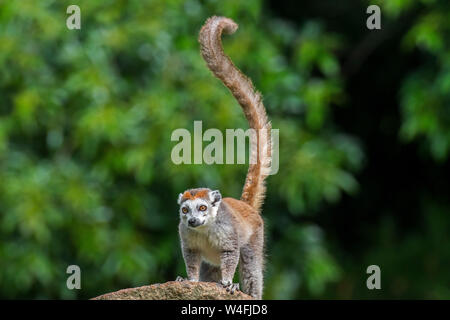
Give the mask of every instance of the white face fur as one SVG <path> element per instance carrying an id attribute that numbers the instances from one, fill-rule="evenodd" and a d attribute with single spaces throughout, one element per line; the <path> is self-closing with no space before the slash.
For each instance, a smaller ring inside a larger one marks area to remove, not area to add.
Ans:
<path id="1" fill-rule="evenodd" d="M 212 191 L 208 193 L 209 197 L 209 201 L 203 198 L 188 199 L 181 203 L 180 208 L 180 218 L 183 224 L 191 229 L 199 230 L 199 231 L 203 230 L 214 222 L 216 217 L 220 202 L 220 191 Z M 180 204 L 182 195 L 181 193 L 178 202 Z"/>

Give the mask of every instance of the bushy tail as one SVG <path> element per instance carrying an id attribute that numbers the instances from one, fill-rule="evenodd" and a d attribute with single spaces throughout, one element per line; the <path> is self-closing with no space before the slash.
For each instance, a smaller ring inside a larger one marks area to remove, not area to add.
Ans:
<path id="1" fill-rule="evenodd" d="M 229 57 L 224 53 L 222 46 L 221 37 L 222 33 L 231 34 L 237 30 L 238 26 L 234 21 L 228 18 L 213 16 L 206 21 L 199 34 L 199 40 L 201 47 L 201 53 L 209 68 L 217 78 L 219 78 L 231 92 L 241 106 L 248 121 L 250 128 L 255 129 L 257 135 L 256 139 L 250 139 L 252 144 L 257 144 L 251 146 L 252 154 L 252 159 L 257 159 L 257 161 L 251 161 L 242 194 L 241 200 L 247 203 L 259 212 L 263 203 L 266 189 L 265 184 L 265 179 L 269 173 L 271 158 L 271 124 L 269 123 L 260 93 L 255 90 L 250 79 L 245 76 L 233 63 Z"/>

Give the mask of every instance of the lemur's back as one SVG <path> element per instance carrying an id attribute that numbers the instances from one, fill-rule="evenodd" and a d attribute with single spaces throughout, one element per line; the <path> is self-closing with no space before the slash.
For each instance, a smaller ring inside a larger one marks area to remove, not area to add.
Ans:
<path id="1" fill-rule="evenodd" d="M 263 221 L 259 213 L 253 208 L 248 204 L 246 202 L 229 197 L 225 197 L 227 198 L 223 198 L 223 203 L 224 201 L 234 216 L 241 222 L 246 225 L 248 225 L 253 228 L 262 226 Z"/>

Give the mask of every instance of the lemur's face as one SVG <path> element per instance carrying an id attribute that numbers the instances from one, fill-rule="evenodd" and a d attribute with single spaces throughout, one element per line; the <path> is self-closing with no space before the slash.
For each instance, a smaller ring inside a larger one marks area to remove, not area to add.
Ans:
<path id="1" fill-rule="evenodd" d="M 179 195 L 178 202 L 180 206 L 180 218 L 182 223 L 188 227 L 193 229 L 200 228 L 210 225 L 213 221 L 214 222 L 217 215 L 217 211 L 221 200 L 221 193 L 217 190 L 213 191 L 209 189 L 190 189 Z"/>

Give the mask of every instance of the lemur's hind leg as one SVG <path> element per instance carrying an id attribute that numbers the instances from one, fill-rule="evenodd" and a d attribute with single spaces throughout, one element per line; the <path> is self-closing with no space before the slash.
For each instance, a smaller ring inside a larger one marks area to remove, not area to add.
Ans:
<path id="1" fill-rule="evenodd" d="M 210 282 L 219 282 L 221 279 L 221 270 L 219 266 L 214 266 L 207 263 L 203 261 L 201 264 L 200 269 L 200 276 L 199 280 L 201 281 Z"/>
<path id="2" fill-rule="evenodd" d="M 262 299 L 263 283 L 263 256 L 264 240 L 263 229 L 261 226 L 250 239 L 248 244 L 241 247 L 240 254 L 239 272 L 241 288 L 244 293 L 248 294 L 257 299 Z"/>
<path id="3" fill-rule="evenodd" d="M 200 281 L 212 282 L 221 283 L 222 275 L 221 268 L 218 266 L 213 266 L 205 262 L 202 262 L 200 269 Z M 239 284 L 232 283 L 223 286 L 232 294 L 237 290 L 239 290 Z"/>

